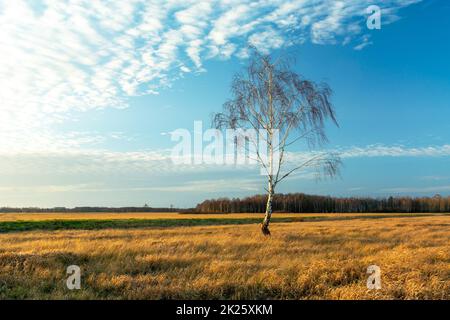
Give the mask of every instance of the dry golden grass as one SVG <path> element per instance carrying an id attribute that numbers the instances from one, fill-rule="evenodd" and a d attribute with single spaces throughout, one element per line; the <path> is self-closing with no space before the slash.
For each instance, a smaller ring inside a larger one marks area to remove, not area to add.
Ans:
<path id="1" fill-rule="evenodd" d="M 273 223 L 271 238 L 264 238 L 256 225 L 177 227 L 158 229 L 36 231 L 0 234 L 0 298 L 89 299 L 156 299 L 165 298 L 282 299 L 450 299 L 450 221 L 448 216 L 434 217 L 387 218 L 368 220 Z M 73 263 L 82 268 L 82 290 L 69 291 L 65 286 L 66 267 Z M 381 267 L 383 289 L 375 291 L 366 289 L 366 268 L 373 263 Z"/>
<path id="2" fill-rule="evenodd" d="M 85 219 L 89 220 L 100 219 L 180 219 L 222 219 L 224 218 L 231 219 L 253 218 L 260 217 L 262 220 L 263 214 L 245 213 L 219 214 L 188 214 L 173 212 L 175 213 L 142 213 L 138 212 L 134 213 L 116 213 L 112 212 L 108 213 L 100 213 L 96 212 L 94 213 L 0 213 L 0 221 L 41 221 L 58 219 L 59 220 L 76 220 Z M 368 213 L 319 213 L 275 213 L 274 217 L 282 218 L 303 217 L 354 217 L 358 216 L 363 217 L 372 214 Z M 407 216 L 411 214 L 376 213 L 377 216 L 403 215 Z M 417 216 L 421 214 L 413 214 Z"/>

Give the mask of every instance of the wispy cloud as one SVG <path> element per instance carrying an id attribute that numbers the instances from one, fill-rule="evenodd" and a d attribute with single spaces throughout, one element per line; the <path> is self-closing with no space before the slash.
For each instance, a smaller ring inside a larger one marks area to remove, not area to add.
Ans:
<path id="1" fill-rule="evenodd" d="M 257 165 L 182 165 L 172 163 L 171 150 L 125 152 L 73 149 L 63 149 L 50 152 L 17 152 L 13 154 L 0 152 L 0 191 L 2 204 L 20 204 L 30 198 L 28 203 L 32 204 L 37 200 L 30 195 L 38 194 L 44 196 L 51 194 L 84 195 L 89 195 L 91 203 L 96 204 L 104 198 L 96 198 L 95 194 L 124 195 L 132 193 L 141 195 L 142 199 L 152 194 L 168 194 L 176 192 L 207 193 L 225 193 L 234 192 L 255 193 L 262 192 L 264 177 L 259 175 L 260 171 Z M 341 148 L 333 151 L 340 153 L 345 163 L 346 159 L 362 159 L 372 157 L 450 157 L 450 145 L 410 148 L 403 146 L 372 145 L 374 146 Z M 448 185 L 428 186 L 422 187 L 398 187 L 380 190 L 384 193 L 432 193 L 449 191 Z M 288 166 L 298 163 L 314 155 L 307 152 L 291 152 L 288 158 Z M 316 179 L 314 172 L 303 171 L 291 178 L 291 183 Z M 433 176 L 420 179 L 432 183 L 443 180 L 444 176 Z M 359 186 L 348 188 L 348 192 L 360 192 L 365 189 Z M 125 198 L 119 199 L 117 203 L 128 203 Z"/>
<path id="2" fill-rule="evenodd" d="M 327 154 L 329 152 L 339 156 L 344 162 L 346 159 L 359 158 L 388 157 L 446 157 L 450 156 L 450 145 L 437 145 L 422 147 L 410 147 L 402 145 L 398 145 L 392 146 L 380 144 L 374 144 L 361 147 L 357 146 L 343 147 L 326 150 Z M 318 156 L 325 151 L 303 151 L 287 152 L 286 159 L 287 165 L 294 165 L 300 163 L 300 164 L 315 156 Z"/>
<path id="3" fill-rule="evenodd" d="M 450 191 L 450 185 L 445 185 L 443 186 L 439 186 L 419 187 L 403 187 L 387 188 L 379 190 L 382 192 L 389 193 L 409 193 L 407 194 L 416 193 L 426 193 L 441 192 L 445 192 Z"/>
<path id="4" fill-rule="evenodd" d="M 0 149 L 0 174 L 29 174 L 37 171 L 41 173 L 67 174 L 86 173 L 151 173 L 155 175 L 173 174 L 179 172 L 217 172 L 258 170 L 258 166 L 254 164 L 245 164 L 237 165 L 231 164 L 225 165 L 203 164 L 199 165 L 191 164 L 176 164 L 172 161 L 171 150 L 120 152 L 114 152 L 106 150 L 86 150 L 74 148 L 64 148 L 50 152 L 35 152 L 37 151 L 11 153 L 10 151 L 2 152 Z M 377 144 L 363 147 L 351 147 L 328 150 L 340 155 L 343 160 L 355 158 L 388 157 L 450 157 L 450 145 L 432 146 L 417 148 L 402 146 L 390 146 Z M 299 164 L 317 154 L 317 152 L 304 151 L 288 152 L 286 157 L 287 165 Z M 296 176 L 297 179 L 312 179 L 313 175 L 309 172 Z M 432 176 L 428 179 L 438 179 Z"/>
<path id="5" fill-rule="evenodd" d="M 185 73 L 203 71 L 205 59 L 227 59 L 233 56 L 245 58 L 247 43 L 252 43 L 263 51 L 309 41 L 320 44 L 351 43 L 350 39 L 361 39 L 366 33 L 364 26 L 366 8 L 372 1 L 311 1 L 230 1 L 158 0 L 100 1 L 76 0 L 38 2 L 22 0 L 0 1 L 0 143 L 21 146 L 26 149 L 31 145 L 38 146 L 43 150 L 54 144 L 55 133 L 49 129 L 52 124 L 70 119 L 78 112 L 104 108 L 124 108 L 130 96 L 154 94 Z M 390 0 L 383 2 L 384 22 L 394 21 L 400 9 L 418 1 Z M 67 141 L 77 143 L 81 140 L 66 137 Z M 36 135 L 37 141 L 29 142 L 28 137 Z M 355 48 L 369 44 L 368 40 Z"/>
<path id="6" fill-rule="evenodd" d="M 123 187 L 107 185 L 99 183 L 69 184 L 32 185 L 26 186 L 0 186 L 0 192 L 9 193 L 27 192 L 38 193 L 64 193 L 68 192 L 72 193 L 77 192 L 109 192 L 113 191 L 118 192 L 149 191 L 172 192 L 192 192 L 213 193 L 231 191 L 241 191 L 256 192 L 261 189 L 261 180 L 249 178 L 234 178 L 230 179 L 220 179 L 198 180 L 174 183 L 169 185 L 157 186 L 152 185 L 151 181 L 147 182 L 148 186 L 134 186 L 132 185 Z"/>
<path id="7" fill-rule="evenodd" d="M 450 176 L 439 176 L 433 175 L 435 176 L 424 176 L 419 178 L 420 180 L 427 181 L 441 181 L 450 180 Z"/>
<path id="8" fill-rule="evenodd" d="M 248 178 L 248 179 L 241 178 L 239 179 L 233 178 L 235 179 L 219 179 L 199 180 L 184 182 L 180 184 L 176 184 L 168 186 L 162 186 L 148 187 L 143 189 L 150 191 L 175 192 L 200 192 L 205 193 L 228 192 L 231 190 L 235 191 L 247 191 L 256 192 L 261 189 L 261 180 L 253 179 Z"/>
<path id="9" fill-rule="evenodd" d="M 64 185 L 47 185 L 25 186 L 0 186 L 0 192 L 11 192 L 15 193 L 20 192 L 46 193 L 53 193 L 76 192 L 80 192 L 97 191 L 102 190 L 98 188 L 94 188 L 92 184 L 66 184 Z"/>
<path id="10" fill-rule="evenodd" d="M 380 144 L 376 144 L 363 147 L 358 147 L 344 148 L 337 151 L 342 158 L 369 157 L 435 157 L 450 156 L 450 145 L 431 146 L 423 147 L 409 147 L 401 145 L 395 146 L 388 146 Z"/>

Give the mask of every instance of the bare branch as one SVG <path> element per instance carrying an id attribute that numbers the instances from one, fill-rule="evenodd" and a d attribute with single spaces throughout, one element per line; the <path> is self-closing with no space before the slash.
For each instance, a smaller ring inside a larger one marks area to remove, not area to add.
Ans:
<path id="1" fill-rule="evenodd" d="M 326 154 L 320 154 L 313 157 L 309 159 L 303 163 L 297 166 L 290 170 L 279 179 L 275 182 L 276 184 L 280 182 L 289 176 L 296 171 L 302 168 L 314 166 L 319 169 L 323 170 L 324 175 L 331 177 L 336 176 L 339 172 L 339 168 L 341 164 L 341 161 L 338 155 L 328 153 Z"/>

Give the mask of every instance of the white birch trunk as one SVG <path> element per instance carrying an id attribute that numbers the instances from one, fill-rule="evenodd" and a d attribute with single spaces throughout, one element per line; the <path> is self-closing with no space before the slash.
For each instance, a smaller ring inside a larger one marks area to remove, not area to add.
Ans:
<path id="1" fill-rule="evenodd" d="M 273 169 L 273 161 L 274 151 L 273 140 L 274 120 L 274 116 L 272 100 L 272 74 L 270 70 L 269 75 L 269 84 L 268 88 L 269 108 L 269 118 L 268 139 L 269 156 L 268 163 L 268 196 L 265 215 L 261 228 L 262 233 L 267 236 L 268 235 L 270 236 L 269 226 L 272 213 L 272 204 L 274 192 Z"/>
<path id="2" fill-rule="evenodd" d="M 274 191 L 272 187 L 269 182 L 269 190 L 267 202 L 266 206 L 266 210 L 264 219 L 262 225 L 262 233 L 265 235 L 270 235 L 270 233 L 269 226 L 272 213 L 272 203 L 273 199 Z"/>

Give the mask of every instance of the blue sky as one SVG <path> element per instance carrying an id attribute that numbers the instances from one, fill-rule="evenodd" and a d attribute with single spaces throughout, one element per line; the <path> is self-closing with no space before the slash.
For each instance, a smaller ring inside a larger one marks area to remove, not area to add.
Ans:
<path id="1" fill-rule="evenodd" d="M 251 42 L 261 50 L 275 55 L 288 50 L 297 58 L 296 70 L 312 80 L 325 81 L 332 87 L 340 128 L 328 127 L 330 142 L 325 148 L 341 153 L 344 165 L 339 179 L 316 181 L 309 172 L 301 172 L 282 184 L 278 191 L 345 196 L 421 195 L 450 194 L 450 61 L 450 5 L 445 1 L 308 1 L 219 1 L 215 3 L 194 1 L 102 1 L 94 3 L 81 1 L 51 1 L 39 6 L 31 1 L 0 1 L 0 201 L 0 206 L 68 206 L 93 205 L 120 206 L 149 204 L 153 206 L 191 206 L 206 198 L 225 196 L 243 196 L 264 192 L 264 178 L 256 167 L 208 166 L 182 166 L 173 164 L 168 155 L 175 144 L 167 133 L 179 128 L 193 129 L 194 121 L 201 120 L 207 128 L 212 112 L 217 112 L 230 95 L 229 87 L 233 74 L 245 66 L 247 42 Z M 382 10 L 380 30 L 367 30 L 365 8 L 372 4 L 379 5 Z M 298 147 L 290 150 L 294 153 L 304 151 Z"/>

